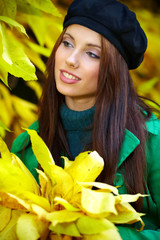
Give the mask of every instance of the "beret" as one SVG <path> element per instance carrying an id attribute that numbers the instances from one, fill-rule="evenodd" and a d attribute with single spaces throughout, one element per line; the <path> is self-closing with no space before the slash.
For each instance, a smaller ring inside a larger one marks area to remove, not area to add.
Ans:
<path id="1" fill-rule="evenodd" d="M 147 38 L 136 17 L 136 14 L 130 10 L 127 6 L 121 3 L 116 0 L 74 0 L 69 7 L 63 23 L 63 28 L 65 28 L 72 24 L 79 24 L 84 26 L 100 34 L 110 41 L 118 50 L 123 57 L 127 63 L 129 69 L 134 69 L 138 67 L 142 62 L 144 57 L 144 53 L 147 47 Z"/>

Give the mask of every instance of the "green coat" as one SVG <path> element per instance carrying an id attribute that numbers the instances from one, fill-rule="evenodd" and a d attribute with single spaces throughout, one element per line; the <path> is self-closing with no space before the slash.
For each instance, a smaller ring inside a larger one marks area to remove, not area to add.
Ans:
<path id="1" fill-rule="evenodd" d="M 142 217 L 145 224 L 144 231 L 139 232 L 135 229 L 139 228 L 138 224 L 123 226 L 118 226 L 119 231 L 122 239 L 127 240 L 156 240 L 160 239 L 160 121 L 153 115 L 151 119 L 146 123 L 147 129 L 149 133 L 149 137 L 146 148 L 147 172 L 147 187 L 149 195 L 150 208 L 148 210 L 147 202 L 145 198 L 144 199 L 142 213 L 143 211 L 146 215 Z M 27 132 L 23 132 L 14 142 L 11 151 L 18 155 L 37 180 L 37 173 L 35 169 L 38 167 L 38 163 L 32 151 L 29 137 Z M 116 185 L 119 186 L 119 193 L 122 194 L 126 193 L 126 188 L 124 184 L 124 180 L 119 170 L 119 168 L 126 159 L 134 150 L 138 146 L 140 142 L 138 138 L 133 134 L 130 131 L 126 130 L 124 139 L 120 153 L 119 161 L 118 166 L 118 170 L 116 176 Z M 29 128 L 38 131 L 38 122 L 34 122 Z M 24 145 L 27 148 L 23 151 Z"/>

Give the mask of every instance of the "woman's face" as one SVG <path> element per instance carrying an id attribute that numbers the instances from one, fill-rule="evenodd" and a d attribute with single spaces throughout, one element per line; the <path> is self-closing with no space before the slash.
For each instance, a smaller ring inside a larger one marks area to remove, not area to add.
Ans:
<path id="1" fill-rule="evenodd" d="M 95 104 L 95 98 L 97 87 L 99 71 L 101 50 L 101 38 L 99 34 L 85 27 L 80 25 L 75 24 L 69 26 L 66 31 L 64 35 L 61 43 L 56 52 L 55 59 L 55 74 L 56 86 L 58 91 L 65 96 L 65 100 L 67 105 L 70 109 L 80 111 L 85 110 L 91 107 Z"/>

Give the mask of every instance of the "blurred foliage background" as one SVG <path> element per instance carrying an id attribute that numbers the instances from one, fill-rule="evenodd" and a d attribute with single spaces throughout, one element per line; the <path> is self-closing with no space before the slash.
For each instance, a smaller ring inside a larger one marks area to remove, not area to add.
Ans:
<path id="1" fill-rule="evenodd" d="M 54 44 L 62 29 L 63 18 L 68 7 L 72 0 L 0 0 L 0 88 L 0 135 L 7 140 L 9 148 L 14 138 L 22 132 L 22 127 L 28 127 L 31 123 L 37 119 L 38 103 L 41 94 L 45 79 L 44 77 L 45 65 L 50 54 Z M 148 48 L 145 55 L 144 61 L 138 69 L 130 71 L 136 88 L 139 95 L 143 95 L 152 99 L 160 104 L 160 38 L 160 5 L 159 0 L 120 0 L 135 12 L 148 38 Z M 13 132 L 8 132 L 9 128 Z"/>

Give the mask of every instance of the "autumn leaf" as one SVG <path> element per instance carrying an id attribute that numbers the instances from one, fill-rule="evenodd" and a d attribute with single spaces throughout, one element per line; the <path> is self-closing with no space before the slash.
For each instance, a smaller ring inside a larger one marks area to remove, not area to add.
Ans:
<path id="1" fill-rule="evenodd" d="M 139 197 L 145 197 L 141 194 L 131 195 L 127 194 L 119 195 L 117 188 L 104 183 L 94 182 L 103 169 L 104 163 L 103 159 L 99 156 L 97 152 L 85 152 L 76 157 L 74 161 L 71 161 L 65 157 L 64 160 L 66 164 L 64 169 L 56 165 L 48 148 L 35 130 L 26 129 L 30 137 L 33 151 L 36 157 L 44 171 L 37 169 L 39 176 L 39 182 L 40 186 L 38 186 L 34 178 L 19 158 L 9 151 L 5 143 L 0 138 L 0 148 L 2 157 L 0 160 L 0 200 L 1 218 L 6 220 L 2 222 L 0 221 L 0 237 L 7 236 L 11 237 L 11 239 L 28 240 L 28 239 L 35 240 L 40 238 L 45 240 L 49 238 L 52 239 L 71 239 L 71 237 L 80 237 L 84 240 L 91 239 L 96 240 L 101 239 L 112 240 L 115 238 L 119 240 L 121 239 L 115 224 L 131 224 L 138 221 L 142 223 L 141 231 L 145 225 L 141 218 L 144 214 L 137 212 L 129 203 L 137 201 Z M 92 190 L 93 186 L 97 190 Z"/>

